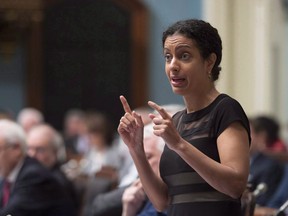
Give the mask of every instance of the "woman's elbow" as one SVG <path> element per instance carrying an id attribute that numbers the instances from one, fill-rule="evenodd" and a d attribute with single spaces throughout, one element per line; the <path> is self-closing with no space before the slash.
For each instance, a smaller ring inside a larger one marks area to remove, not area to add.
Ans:
<path id="1" fill-rule="evenodd" d="M 167 209 L 169 201 L 168 200 L 166 201 L 162 200 L 162 201 L 155 203 L 153 203 L 154 208 L 159 212 L 163 212 Z"/>
<path id="2" fill-rule="evenodd" d="M 238 182 L 236 185 L 232 186 L 230 191 L 226 194 L 229 196 L 233 198 L 233 199 L 237 199 L 241 197 L 246 188 L 246 182 Z"/>
<path id="3" fill-rule="evenodd" d="M 244 191 L 245 190 L 241 191 L 235 191 L 230 193 L 229 196 L 234 199 L 237 199 L 241 197 Z"/>
<path id="4" fill-rule="evenodd" d="M 157 212 L 163 212 L 167 209 L 167 205 L 154 205 L 154 209 L 155 208 Z"/>

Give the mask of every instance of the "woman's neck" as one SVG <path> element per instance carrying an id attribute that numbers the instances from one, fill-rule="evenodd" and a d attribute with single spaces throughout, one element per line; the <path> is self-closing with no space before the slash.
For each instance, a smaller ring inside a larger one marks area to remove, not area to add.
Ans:
<path id="1" fill-rule="evenodd" d="M 183 97 L 187 108 L 187 113 L 191 113 L 202 109 L 206 107 L 213 102 L 220 93 L 217 91 L 215 87 L 214 87 L 203 93 L 191 94 Z"/>

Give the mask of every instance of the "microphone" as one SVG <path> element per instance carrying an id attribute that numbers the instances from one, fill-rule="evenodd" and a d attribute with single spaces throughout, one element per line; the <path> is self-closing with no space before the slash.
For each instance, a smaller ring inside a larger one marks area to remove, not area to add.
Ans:
<path id="1" fill-rule="evenodd" d="M 258 184 L 256 188 L 253 192 L 253 196 L 256 197 L 257 197 L 263 194 L 267 191 L 268 188 L 266 183 L 262 182 L 263 183 Z"/>
<path id="2" fill-rule="evenodd" d="M 286 216 L 285 211 L 288 206 L 288 200 L 286 200 L 286 202 L 280 207 L 275 216 L 285 216 L 285 214 Z"/>

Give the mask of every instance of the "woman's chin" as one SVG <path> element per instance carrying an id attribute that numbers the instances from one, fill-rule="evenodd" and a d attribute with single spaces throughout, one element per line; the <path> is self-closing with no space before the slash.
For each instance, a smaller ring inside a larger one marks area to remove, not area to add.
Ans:
<path id="1" fill-rule="evenodd" d="M 184 94 L 184 93 L 183 89 L 176 88 L 172 88 L 173 93 L 179 95 L 183 96 Z"/>

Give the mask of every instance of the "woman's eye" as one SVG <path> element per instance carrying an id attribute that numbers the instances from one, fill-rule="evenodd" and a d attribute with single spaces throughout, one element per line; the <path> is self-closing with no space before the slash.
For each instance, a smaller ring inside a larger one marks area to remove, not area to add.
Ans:
<path id="1" fill-rule="evenodd" d="M 185 60 L 189 58 L 189 54 L 187 53 L 183 53 L 181 57 L 184 61 Z"/>
<path id="2" fill-rule="evenodd" d="M 165 58 L 166 62 L 167 62 L 171 61 L 171 57 L 172 58 L 170 54 L 165 54 Z"/>

